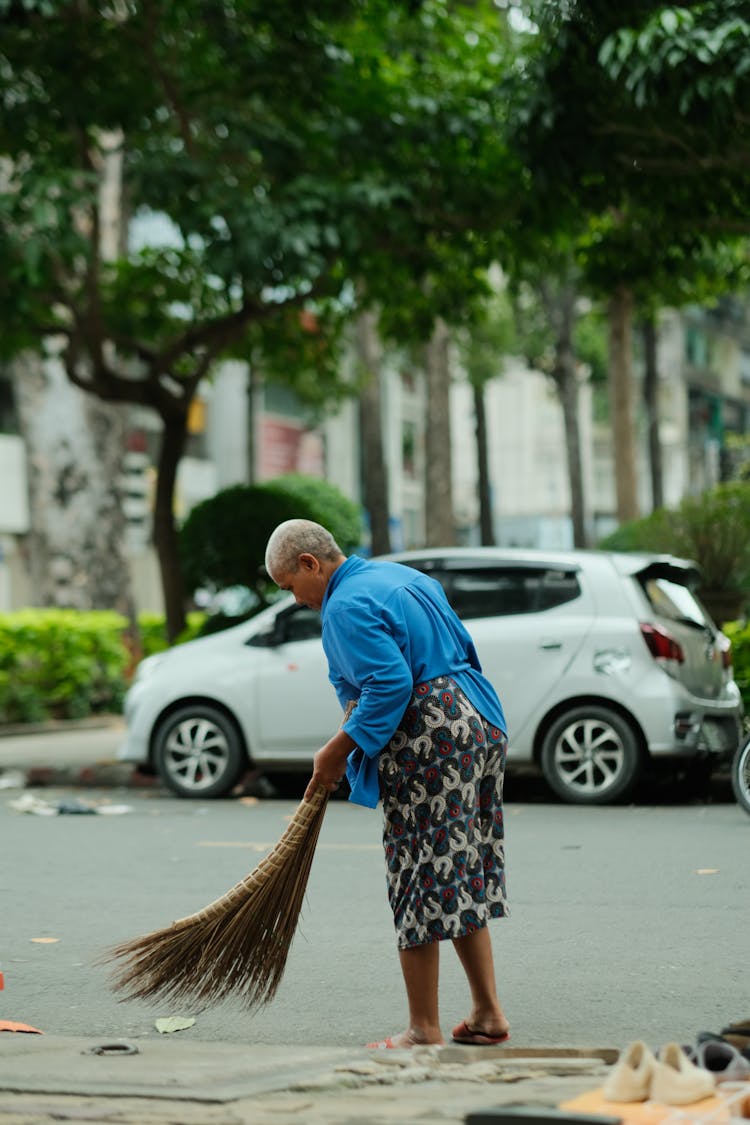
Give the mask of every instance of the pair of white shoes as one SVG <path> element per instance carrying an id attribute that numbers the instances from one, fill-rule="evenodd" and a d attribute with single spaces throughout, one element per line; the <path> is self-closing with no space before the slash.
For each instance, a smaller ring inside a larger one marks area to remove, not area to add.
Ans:
<path id="1" fill-rule="evenodd" d="M 684 1105 L 693 1103 L 713 1095 L 715 1091 L 715 1080 L 713 1074 L 695 1065 L 677 1043 L 669 1043 L 662 1047 L 656 1057 L 644 1042 L 639 1040 L 630 1044 L 621 1055 L 602 1087 L 605 1100 L 613 1102 L 633 1102 L 651 1100 L 670 1105 Z"/>

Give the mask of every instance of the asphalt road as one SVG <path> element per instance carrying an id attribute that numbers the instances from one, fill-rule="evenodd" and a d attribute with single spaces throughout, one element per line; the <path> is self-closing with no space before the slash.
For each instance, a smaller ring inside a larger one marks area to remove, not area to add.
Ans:
<path id="1" fill-rule="evenodd" d="M 156 929 L 209 903 L 251 870 L 282 833 L 296 800 L 182 802 L 161 792 L 25 790 L 54 806 L 58 798 L 74 797 L 128 804 L 131 811 L 115 816 L 29 816 L 10 807 L 25 791 L 0 789 L 0 959 L 6 987 L 0 994 L 0 1018 L 23 1021 L 52 1034 L 111 1038 L 156 1035 L 154 1019 L 168 1015 L 196 1015 L 196 1025 L 180 1035 L 219 1041 L 350 1046 L 399 1030 L 405 1023 L 405 1009 L 383 873 L 379 814 L 338 800 L 329 806 L 312 872 L 303 919 L 277 999 L 253 1015 L 230 1003 L 200 1013 L 138 1002 L 118 1002 L 97 959 L 113 943 Z M 696 1032 L 750 1015 L 750 978 L 746 963 L 750 921 L 750 818 L 726 795 L 705 804 L 671 797 L 658 803 L 589 809 L 545 802 L 538 791 L 510 783 L 507 808 L 508 880 L 512 917 L 491 925 L 500 987 L 517 1045 L 623 1045 L 633 1039 L 692 1041 Z M 442 958 L 441 1002 L 445 1031 L 469 1012 L 464 983 L 453 950 L 446 945 Z M 0 767 L 10 760 L 9 739 L 0 740 Z"/>

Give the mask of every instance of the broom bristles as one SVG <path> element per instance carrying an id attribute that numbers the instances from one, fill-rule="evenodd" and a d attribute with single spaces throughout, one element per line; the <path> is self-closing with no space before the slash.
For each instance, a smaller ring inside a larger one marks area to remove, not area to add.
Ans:
<path id="1" fill-rule="evenodd" d="M 281 981 L 300 914 L 314 854 L 329 795 L 321 785 L 310 801 L 302 801 L 278 843 L 253 871 L 220 898 L 194 914 L 174 921 L 170 926 L 114 946 L 101 960 L 105 963 L 122 960 L 123 965 L 112 977 L 112 986 L 122 1000 L 159 998 L 171 1001 L 188 1001 L 199 1010 L 234 995 L 249 1009 L 266 1004 L 273 998 Z"/>

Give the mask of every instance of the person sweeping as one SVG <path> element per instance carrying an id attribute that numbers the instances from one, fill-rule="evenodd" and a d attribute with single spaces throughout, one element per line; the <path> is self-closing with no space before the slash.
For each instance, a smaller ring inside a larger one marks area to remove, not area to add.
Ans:
<path id="1" fill-rule="evenodd" d="M 341 727 L 317 753 L 304 800 L 313 800 L 322 789 L 333 793 L 346 774 L 352 801 L 374 809 L 381 801 L 387 882 L 408 1006 L 408 1026 L 404 1031 L 367 1046 L 399 1048 L 444 1043 L 439 1014 L 439 942 L 451 939 L 467 978 L 471 997 L 470 1013 L 452 1031 L 453 1042 L 493 1046 L 509 1039 L 509 1023 L 498 998 L 488 921 L 507 915 L 502 794 L 508 735 L 502 705 L 493 687 L 483 675 L 472 637 L 453 611 L 438 581 L 402 564 L 344 555 L 326 527 L 298 518 L 280 524 L 269 538 L 264 562 L 269 575 L 280 588 L 292 592 L 298 604 L 321 610 L 323 644 L 331 680 L 342 706 L 354 699 L 358 704 Z"/>

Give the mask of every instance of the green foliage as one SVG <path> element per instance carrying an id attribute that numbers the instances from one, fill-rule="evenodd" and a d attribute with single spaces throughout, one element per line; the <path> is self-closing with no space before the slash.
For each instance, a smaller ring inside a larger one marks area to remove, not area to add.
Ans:
<path id="1" fill-rule="evenodd" d="M 345 554 L 349 554 L 361 544 L 363 531 L 361 507 L 346 497 L 337 487 L 322 479 L 300 474 L 287 474 L 267 482 L 266 488 L 287 497 L 296 505 L 297 517 L 310 519 L 323 525 L 330 531 Z"/>
<path id="2" fill-rule="evenodd" d="M 714 0 L 670 9 L 644 0 L 623 0 L 615 6 L 592 0 L 555 5 L 539 0 L 531 5 L 540 33 L 526 37 L 522 64 L 509 76 L 510 148 L 526 167 L 534 189 L 510 234 L 524 246 L 534 234 L 564 232 L 576 242 L 576 259 L 582 275 L 581 288 L 599 297 L 610 295 L 619 284 L 632 290 L 641 309 L 705 300 L 744 282 L 748 255 L 737 237 L 747 233 L 748 154 L 746 125 L 742 108 L 750 92 L 750 50 L 744 30 L 748 19 L 747 0 Z"/>
<path id="3" fill-rule="evenodd" d="M 143 612 L 138 615 L 138 628 L 140 637 L 142 657 L 145 657 L 164 650 L 170 647 L 167 635 L 165 615 Z M 206 616 L 203 612 L 193 611 L 187 615 L 187 625 L 175 643 L 179 644 L 193 639 L 200 635 L 206 620 Z"/>
<path id="4" fill-rule="evenodd" d="M 0 722 L 29 722 L 56 719 L 80 718 L 92 713 L 118 711 L 122 701 L 128 657 L 123 635 L 128 623 L 124 617 L 109 611 L 80 612 L 71 610 L 28 609 L 0 615 Z"/>
<path id="5" fill-rule="evenodd" d="M 189 589 L 205 588 L 215 592 L 231 586 L 248 586 L 265 604 L 269 582 L 262 569 L 266 543 L 274 527 L 280 522 L 296 515 L 295 505 L 291 498 L 280 497 L 262 485 L 236 485 L 225 489 L 197 505 L 191 510 L 180 531 L 180 549 L 186 582 Z"/>
<path id="6" fill-rule="evenodd" d="M 351 308 L 352 283 L 396 312 L 407 307 L 403 293 L 421 294 L 426 318 L 459 307 L 464 292 L 477 287 L 477 263 L 490 261 L 500 201 L 510 199 L 502 130 L 503 101 L 495 95 L 506 40 L 492 3 L 449 6 L 442 0 L 331 0 L 311 6 L 284 0 L 206 4 L 201 0 L 134 1 L 124 6 L 25 3 L 9 6 L 4 21 L 0 73 L 0 155 L 8 158 L 0 211 L 0 297 L 4 312 L 3 341 L 10 352 L 56 329 L 69 337 L 71 361 L 92 350 L 93 392 L 162 408 L 164 373 L 187 381 L 203 359 L 263 349 L 272 373 L 296 386 L 304 397 L 317 393 L 310 369 L 331 375 L 330 357 L 341 317 Z M 98 199 L 100 172 L 113 151 L 122 156 L 124 191 L 131 216 L 146 227 L 113 262 L 100 260 Z M 115 396 L 101 345 L 115 341 L 119 361 L 140 363 L 140 380 L 122 380 Z M 304 307 L 319 318 L 320 338 L 311 341 L 290 311 Z"/>
<path id="7" fill-rule="evenodd" d="M 233 586 L 246 586 L 254 592 L 262 604 L 266 604 L 273 587 L 264 570 L 265 547 L 272 532 L 281 521 L 293 518 L 307 518 L 323 523 L 347 548 L 360 542 L 361 518 L 356 507 L 335 488 L 325 482 L 293 475 L 260 485 L 237 485 L 223 490 L 192 509 L 180 532 L 180 544 L 186 578 L 192 590 L 202 587 L 216 592 Z"/>
<path id="8" fill-rule="evenodd" d="M 750 483 L 729 481 L 699 495 L 686 497 L 676 509 L 659 509 L 648 517 L 623 525 L 598 544 L 603 549 L 668 553 L 695 561 L 701 569 L 701 590 L 710 591 L 743 592 L 750 596 Z"/>
<path id="9" fill-rule="evenodd" d="M 472 323 L 458 335 L 459 349 L 470 381 L 476 387 L 482 388 L 492 379 L 502 374 L 505 357 L 514 353 L 517 343 L 517 327 L 513 314 L 513 307 L 506 289 L 502 288 L 491 293 L 485 300 L 478 304 Z"/>
<path id="10" fill-rule="evenodd" d="M 745 715 L 750 717 L 750 622 L 743 620 L 724 623 L 722 630 L 732 643 L 732 660 L 734 677 L 743 699 Z"/>
<path id="11" fill-rule="evenodd" d="M 685 116 L 695 109 L 702 114 L 720 115 L 731 122 L 736 111 L 735 98 L 747 94 L 750 77 L 750 16 L 746 0 L 710 0 L 699 5 L 659 8 L 639 27 L 622 27 L 605 40 L 599 52 L 599 62 L 615 78 L 622 81 L 638 107 L 643 108 L 658 99 L 669 98 L 679 114 Z"/>

